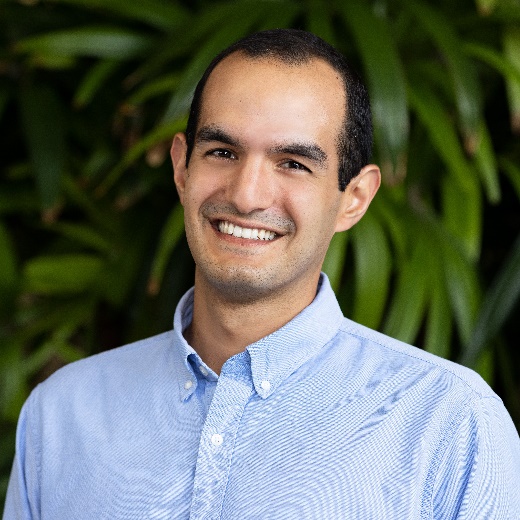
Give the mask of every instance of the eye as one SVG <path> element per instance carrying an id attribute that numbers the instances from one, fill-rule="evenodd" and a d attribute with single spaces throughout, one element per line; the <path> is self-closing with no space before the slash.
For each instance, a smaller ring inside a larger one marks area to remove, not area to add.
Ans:
<path id="1" fill-rule="evenodd" d="M 235 154 L 229 150 L 220 148 L 216 149 L 213 149 L 206 152 L 206 155 L 223 159 L 235 159 L 237 158 Z"/>
<path id="2" fill-rule="evenodd" d="M 282 168 L 290 169 L 295 170 L 299 170 L 303 172 L 311 172 L 311 170 L 305 166 L 298 162 L 293 160 L 286 160 L 281 164 Z"/>

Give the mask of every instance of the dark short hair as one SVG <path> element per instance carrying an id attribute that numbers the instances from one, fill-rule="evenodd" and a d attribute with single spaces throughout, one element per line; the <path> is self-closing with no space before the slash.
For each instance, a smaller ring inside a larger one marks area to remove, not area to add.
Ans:
<path id="1" fill-rule="evenodd" d="M 203 90 L 212 71 L 222 60 L 233 53 L 240 52 L 251 59 L 260 58 L 277 60 L 290 65 L 301 65 L 315 58 L 322 59 L 341 75 L 344 83 L 347 108 L 343 127 L 338 138 L 339 176 L 339 189 L 343 192 L 348 184 L 370 160 L 372 149 L 372 127 L 370 105 L 366 88 L 344 57 L 331 45 L 313 34 L 302 30 L 290 29 L 275 29 L 254 33 L 236 42 L 217 55 L 208 66 L 196 87 L 191 106 L 186 131 L 187 148 L 186 165 L 188 165 L 194 145 L 201 107 Z"/>

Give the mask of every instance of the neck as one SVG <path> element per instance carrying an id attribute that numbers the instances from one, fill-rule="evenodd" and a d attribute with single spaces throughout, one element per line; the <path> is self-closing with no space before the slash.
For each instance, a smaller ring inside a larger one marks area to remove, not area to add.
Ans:
<path id="1" fill-rule="evenodd" d="M 246 302 L 230 301 L 201 277 L 196 274 L 194 297 L 193 319 L 191 325 L 185 330 L 184 335 L 187 341 L 197 352 L 207 365 L 219 374 L 224 363 L 232 356 L 245 350 L 247 346 L 276 331 L 292 319 L 313 301 L 315 296 L 319 275 L 314 279 L 281 294 L 269 294 L 267 297 Z"/>

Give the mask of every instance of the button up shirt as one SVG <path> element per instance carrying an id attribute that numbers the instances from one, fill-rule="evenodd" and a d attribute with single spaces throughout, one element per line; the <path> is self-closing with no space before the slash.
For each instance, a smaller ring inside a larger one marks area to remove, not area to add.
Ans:
<path id="1" fill-rule="evenodd" d="M 517 432 L 501 401 L 476 373 L 389 338 L 344 318 L 326 277 L 322 276 L 316 299 L 289 323 L 226 361 L 218 377 L 187 343 L 181 333 L 192 320 L 193 290 L 185 294 L 176 311 L 173 331 L 79 361 L 63 368 L 37 387 L 25 404 L 19 420 L 16 456 L 10 481 L 4 519 L 82 520 L 130 519 L 321 519 L 520 519 L 520 443 Z"/>

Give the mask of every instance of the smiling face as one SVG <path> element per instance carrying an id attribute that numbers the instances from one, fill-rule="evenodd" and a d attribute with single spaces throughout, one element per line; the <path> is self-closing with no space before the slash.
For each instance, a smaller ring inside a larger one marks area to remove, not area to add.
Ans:
<path id="1" fill-rule="evenodd" d="M 343 83 L 338 74 L 322 60 L 312 60 L 302 65 L 291 65 L 267 59 L 252 59 L 234 53 L 222 61 L 211 74 L 204 89 L 201 111 L 189 166 L 185 165 L 186 144 L 184 134 L 176 135 L 172 148 L 176 185 L 184 208 L 187 239 L 196 264 L 196 286 L 218 291 L 220 296 L 236 302 L 247 301 L 283 294 L 290 299 L 302 294 L 314 294 L 324 256 L 334 232 L 349 228 L 358 218 L 346 217 L 345 209 L 352 206 L 352 185 L 344 193 L 338 190 L 338 139 L 345 115 L 345 100 Z"/>

